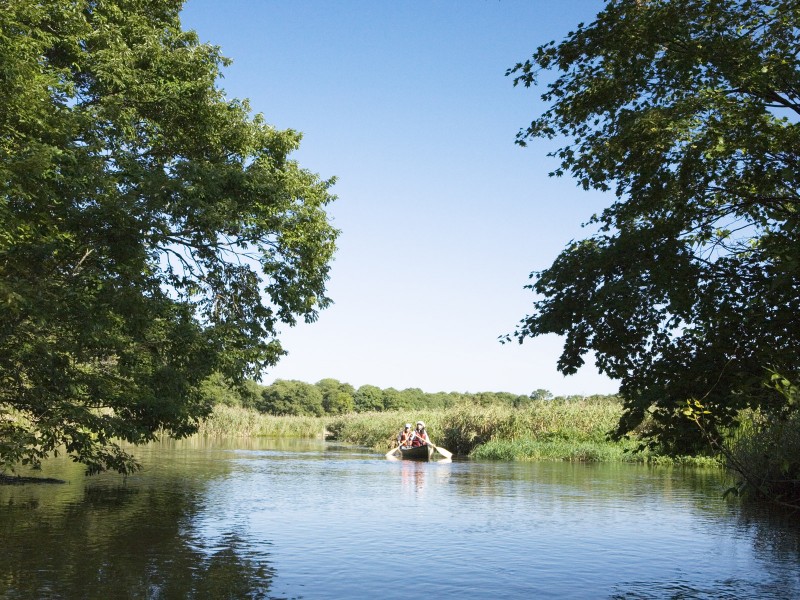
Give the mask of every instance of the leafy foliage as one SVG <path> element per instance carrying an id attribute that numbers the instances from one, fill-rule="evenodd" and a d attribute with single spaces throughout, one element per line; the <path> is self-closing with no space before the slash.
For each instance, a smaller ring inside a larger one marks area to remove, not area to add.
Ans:
<path id="1" fill-rule="evenodd" d="M 262 391 L 261 399 L 256 406 L 260 411 L 275 415 L 320 416 L 325 413 L 323 402 L 323 393 L 314 385 L 299 381 L 289 380 L 278 380 Z"/>
<path id="2" fill-rule="evenodd" d="M 538 400 L 547 401 L 553 400 L 553 395 L 546 390 L 538 389 L 529 396 L 500 392 L 448 392 L 427 393 L 418 388 L 409 388 L 402 390 L 391 388 L 382 389 L 372 385 L 363 385 L 355 391 L 352 385 L 331 378 L 325 378 L 312 385 L 304 382 L 291 380 L 277 380 L 261 389 L 261 402 L 256 403 L 259 410 L 276 415 L 335 415 L 351 413 L 441 409 L 461 405 L 484 406 L 499 406 L 523 408 Z M 214 388 L 213 403 L 231 405 L 230 397 L 241 392 L 228 388 Z M 615 396 L 572 396 L 558 398 L 566 402 L 591 401 L 614 401 Z M 241 401 L 232 403 L 247 406 L 243 395 Z M 248 382 L 250 386 L 260 387 L 253 382 Z M 212 389 L 210 382 L 205 389 Z M 313 395 L 314 401 L 308 401 Z M 314 387 L 316 392 L 309 390 Z"/>
<path id="3" fill-rule="evenodd" d="M 232 380 L 257 375 L 284 353 L 277 339 L 279 325 L 312 320 L 330 303 L 324 291 L 337 233 L 325 214 L 331 184 L 288 159 L 301 140 L 297 131 L 273 129 L 243 101 L 227 99 L 215 83 L 226 61 L 215 46 L 199 43 L 196 34 L 180 29 L 180 2 L 161 0 L 51 0 L 3 0 L 0 7 L 0 368 L 0 464 L 38 463 L 45 454 L 62 447 L 92 472 L 110 468 L 129 473 L 137 463 L 111 441 L 116 438 L 136 443 L 150 441 L 160 429 L 178 437 L 192 433 L 211 407 L 199 385 L 213 372 Z"/>
<path id="4" fill-rule="evenodd" d="M 323 399 L 322 404 L 327 414 L 342 414 L 354 411 L 354 395 L 355 391 L 352 385 L 346 383 L 342 383 L 335 379 L 327 378 L 315 383 L 316 387 L 321 391 Z"/>
<path id="5" fill-rule="evenodd" d="M 738 481 L 736 486 L 727 491 L 746 498 L 767 499 L 795 509 L 800 508 L 800 413 L 797 409 L 800 401 L 800 389 L 780 374 L 772 372 L 766 385 L 785 399 L 788 410 L 777 414 L 754 410 L 748 411 L 743 423 L 733 432 L 721 439 L 709 433 L 707 425 L 711 412 L 697 399 L 688 400 L 683 412 L 709 439 L 711 445 L 717 449 L 724 458 L 727 467 L 737 475 Z"/>
<path id="6" fill-rule="evenodd" d="M 539 46 L 532 58 L 509 69 L 515 84 L 534 85 L 542 71 L 557 71 L 541 97 L 550 106 L 517 136 L 521 146 L 537 136 L 564 141 L 552 155 L 561 162 L 552 175 L 571 174 L 583 188 L 614 192 L 616 200 L 590 221 L 599 230 L 587 239 L 571 242 L 549 268 L 533 274 L 534 312 L 523 320 L 514 335 L 519 340 L 549 333 L 566 336 L 558 367 L 565 374 L 574 373 L 592 351 L 600 371 L 619 381 L 626 408 L 616 433 L 621 437 L 651 418 L 650 439 L 679 451 L 703 442 L 701 434 L 681 413 L 687 399 L 700 398 L 709 412 L 708 426 L 713 433 L 735 422 L 740 410 L 748 407 L 774 413 L 788 408 L 782 396 L 762 385 L 769 368 L 784 374 L 796 384 L 800 375 L 800 235 L 798 149 L 800 105 L 800 12 L 795 1 L 611 0 L 590 25 L 581 25 L 561 42 Z"/>
<path id="7" fill-rule="evenodd" d="M 371 385 L 361 385 L 356 391 L 354 395 L 354 409 L 358 412 L 362 412 L 379 411 L 383 410 L 383 396 L 381 388 Z"/>

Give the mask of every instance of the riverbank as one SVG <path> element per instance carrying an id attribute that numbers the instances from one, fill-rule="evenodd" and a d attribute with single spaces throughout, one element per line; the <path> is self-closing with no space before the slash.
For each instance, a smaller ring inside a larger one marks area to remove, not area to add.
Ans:
<path id="1" fill-rule="evenodd" d="M 38 484 L 62 484 L 66 483 L 65 480 L 46 477 L 38 477 L 15 475 L 7 475 L 0 472 L 0 485 L 15 485 Z"/>
<path id="2" fill-rule="evenodd" d="M 637 440 L 609 441 L 606 434 L 614 428 L 622 412 L 622 402 L 609 398 L 580 399 L 535 401 L 524 407 L 460 405 L 444 409 L 409 411 L 370 412 L 318 417 L 274 416 L 239 407 L 217 406 L 212 415 L 201 427 L 199 434 L 209 436 L 323 437 L 374 448 L 383 452 L 391 447 L 397 432 L 405 422 L 425 421 L 433 442 L 458 455 L 487 460 L 520 461 L 623 462 L 704 466 L 721 466 L 720 460 L 709 457 L 667 457 L 647 451 L 636 452 Z"/>

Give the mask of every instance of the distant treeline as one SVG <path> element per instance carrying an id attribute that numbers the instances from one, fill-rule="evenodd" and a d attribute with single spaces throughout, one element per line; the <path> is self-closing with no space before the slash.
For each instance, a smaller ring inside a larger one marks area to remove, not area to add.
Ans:
<path id="1" fill-rule="evenodd" d="M 204 383 L 204 394 L 207 400 L 216 405 L 241 406 L 274 415 L 311 416 L 336 415 L 357 412 L 379 412 L 412 409 L 444 409 L 463 404 L 483 406 L 503 406 L 522 408 L 535 401 L 555 399 L 547 389 L 537 389 L 527 396 L 504 392 L 444 392 L 428 393 L 414 387 L 400 390 L 392 388 L 382 389 L 373 385 L 363 385 L 358 388 L 331 378 L 323 379 L 313 384 L 295 380 L 277 380 L 266 387 L 248 379 L 242 385 L 233 385 L 220 376 L 213 376 Z M 572 396 L 561 398 L 567 400 L 584 400 L 585 396 Z M 595 399 L 601 396 L 590 396 Z"/>

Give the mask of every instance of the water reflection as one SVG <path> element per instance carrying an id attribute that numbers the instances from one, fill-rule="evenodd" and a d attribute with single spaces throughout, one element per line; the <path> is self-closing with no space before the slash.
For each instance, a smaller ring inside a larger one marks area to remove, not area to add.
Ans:
<path id="1" fill-rule="evenodd" d="M 425 485 L 425 477 L 428 465 L 424 463 L 415 461 L 402 461 L 401 466 L 401 476 L 400 481 L 404 489 L 412 489 L 417 492 L 423 492 Z"/>
<path id="2" fill-rule="evenodd" d="M 65 485 L 31 485 L 0 488 L 3 507 L 0 511 L 0 598 L 81 598 L 85 599 L 132 598 L 266 598 L 274 572 L 267 556 L 250 548 L 246 532 L 236 527 L 223 527 L 219 534 L 210 537 L 196 525 L 204 509 L 204 487 L 191 477 L 164 477 L 151 474 L 126 483 L 108 476 L 86 482 L 79 479 Z M 169 470 L 182 463 L 178 460 Z"/>
<path id="3" fill-rule="evenodd" d="M 796 516 L 746 510 L 720 498 L 728 483 L 717 471 L 662 469 L 628 465 L 578 465 L 559 463 L 432 462 L 390 461 L 367 449 L 315 441 L 194 439 L 184 443 L 167 442 L 136 450 L 146 468 L 126 481 L 111 475 L 85 480 L 77 467 L 63 461 L 47 465 L 43 474 L 68 480 L 67 485 L 0 486 L 0 598 L 211 598 L 406 599 L 409 584 L 423 574 L 427 597 L 452 598 L 469 594 L 508 598 L 800 598 L 800 529 Z M 427 552 L 413 546 L 415 539 L 424 539 Z"/>

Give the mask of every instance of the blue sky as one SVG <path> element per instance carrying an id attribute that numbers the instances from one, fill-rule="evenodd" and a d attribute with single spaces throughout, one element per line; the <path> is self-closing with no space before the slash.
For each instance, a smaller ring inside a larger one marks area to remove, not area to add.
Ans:
<path id="1" fill-rule="evenodd" d="M 442 391 L 504 391 L 525 394 L 542 387 L 556 394 L 613 393 L 618 384 L 597 373 L 590 360 L 575 376 L 564 377 L 555 369 L 562 342 L 555 335 L 501 346 L 497 337 L 511 331 L 532 308 L 533 293 L 524 289 L 530 272 L 547 267 L 570 240 L 589 235 L 581 225 L 613 198 L 580 190 L 572 179 L 546 176 L 557 164 L 545 155 L 553 143 L 536 142 L 523 149 L 514 144 L 515 134 L 543 108 L 536 89 L 514 88 L 505 70 L 530 56 L 539 44 L 562 37 L 580 21 L 590 22 L 603 4 L 600 0 L 436 0 L 354 1 L 292 0 L 188 0 L 182 14 L 183 26 L 197 31 L 201 40 L 221 46 L 224 55 L 234 60 L 220 83 L 230 97 L 249 98 L 252 107 L 276 127 L 303 131 L 302 147 L 294 156 L 301 165 L 325 177 L 337 176 L 336 201 L 329 210 L 335 226 L 342 231 L 328 289 L 335 303 L 315 324 L 284 328 L 280 339 L 289 353 L 263 380 L 296 379 L 313 383 L 328 376 L 351 384 Z"/>

